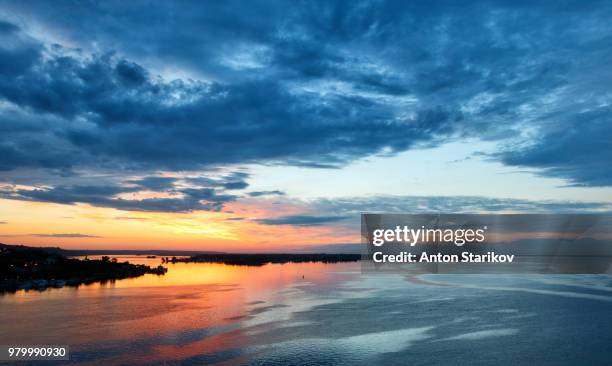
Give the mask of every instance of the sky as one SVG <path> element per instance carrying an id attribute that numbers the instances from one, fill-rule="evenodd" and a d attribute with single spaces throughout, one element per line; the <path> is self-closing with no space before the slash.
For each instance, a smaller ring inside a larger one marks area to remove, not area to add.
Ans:
<path id="1" fill-rule="evenodd" d="M 454 1 L 293 1 L 156 2 L 84 1 L 0 1 L 0 242 L 73 248 L 186 249 L 240 251 L 288 251 L 359 242 L 359 214 L 366 212 L 410 213 L 423 212 L 601 212 L 612 208 L 612 24 L 612 3 L 604 1 L 475 1 L 465 4 Z"/>

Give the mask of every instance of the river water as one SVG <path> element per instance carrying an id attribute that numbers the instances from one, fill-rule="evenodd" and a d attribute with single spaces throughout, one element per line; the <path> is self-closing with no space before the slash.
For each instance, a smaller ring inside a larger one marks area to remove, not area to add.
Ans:
<path id="1" fill-rule="evenodd" d="M 164 276 L 149 275 L 102 284 L 0 295 L 0 344 L 65 344 L 70 346 L 71 364 L 114 365 L 158 364 L 175 365 L 340 365 L 403 364 L 416 365 L 457 364 L 484 365 L 551 364 L 612 364 L 612 278 L 608 276 L 531 276 L 362 274 L 359 263 L 324 264 L 320 263 L 276 264 L 254 267 L 196 263 L 166 264 L 170 271 Z M 158 266 L 160 259 L 117 256 L 121 260 Z"/>

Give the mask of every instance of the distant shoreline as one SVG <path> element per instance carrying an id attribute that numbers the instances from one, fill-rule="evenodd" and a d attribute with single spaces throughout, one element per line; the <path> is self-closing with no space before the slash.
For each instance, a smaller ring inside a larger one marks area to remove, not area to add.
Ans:
<path id="1" fill-rule="evenodd" d="M 311 251 L 306 251 L 300 248 L 300 251 L 292 252 L 261 252 L 257 253 L 229 252 L 201 250 L 183 250 L 161 249 L 67 249 L 59 247 L 29 246 L 25 246 L 17 244 L 4 244 L 0 243 L 0 247 L 4 246 L 9 247 L 23 247 L 43 250 L 47 252 L 68 257 L 99 256 L 105 255 L 124 256 L 142 256 L 153 255 L 159 257 L 190 257 L 211 255 L 252 256 L 250 255 L 263 256 L 288 255 L 292 256 L 315 255 L 343 256 L 347 255 L 352 256 L 354 255 L 359 256 L 359 248 L 348 251 L 344 248 L 340 248 L 336 251 L 325 248 L 316 247 Z"/>
<path id="2" fill-rule="evenodd" d="M 159 251 L 121 250 L 67 250 L 57 247 L 34 247 L 0 244 L 0 292 L 13 292 L 21 289 L 28 290 L 42 290 L 52 287 L 75 286 L 82 284 L 142 276 L 147 273 L 162 275 L 166 272 L 166 268 L 159 266 L 155 268 L 140 264 L 132 264 L 128 262 L 118 262 L 116 258 L 110 258 L 109 255 L 122 256 L 120 255 L 145 256 L 153 258 L 161 258 L 163 263 L 216 263 L 245 266 L 262 266 L 268 264 L 301 263 L 313 262 L 324 263 L 357 262 L 361 260 L 361 254 L 299 253 L 242 253 L 196 252 L 178 251 L 164 250 Z M 101 259 L 88 259 L 87 256 L 103 255 Z M 81 259 L 71 258 L 77 256 L 86 257 Z"/>
<path id="3" fill-rule="evenodd" d="M 70 249 L 66 249 L 59 247 L 30 247 L 28 248 L 35 248 L 68 257 L 97 256 L 105 255 L 126 256 L 140 256 L 153 255 L 159 257 L 192 257 L 202 255 L 293 255 L 297 256 L 306 255 L 359 255 L 359 251 L 344 252 L 340 250 L 335 252 L 333 251 L 315 251 L 309 252 L 301 251 L 294 253 L 272 252 L 247 253 L 239 252 L 205 251 L 207 250 L 182 250 L 160 249 Z M 18 245 L 7 245 L 10 246 L 20 246 Z M 0 246 L 7 244 L 0 244 Z"/>
<path id="4" fill-rule="evenodd" d="M 169 261 L 173 262 L 194 263 L 219 263 L 231 265 L 260 266 L 267 264 L 301 263 L 310 262 L 332 263 L 347 262 L 356 262 L 361 260 L 361 254 L 338 254 L 316 253 L 306 254 L 276 253 L 210 253 L 192 256 L 188 258 L 180 258 Z"/>

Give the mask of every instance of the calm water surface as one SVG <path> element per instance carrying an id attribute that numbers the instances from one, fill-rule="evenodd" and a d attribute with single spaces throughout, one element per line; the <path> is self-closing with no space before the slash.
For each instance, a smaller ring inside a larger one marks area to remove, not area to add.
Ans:
<path id="1" fill-rule="evenodd" d="M 169 271 L 165 276 L 147 275 L 137 278 L 79 287 L 25 292 L 0 296 L 0 344 L 69 344 L 72 364 L 131 364 L 305 365 L 408 364 L 413 365 L 462 364 L 612 364 L 612 279 L 608 276 L 537 276 L 431 275 L 418 277 L 396 274 L 362 275 L 358 263 L 323 264 L 317 263 L 270 265 L 259 267 L 231 266 L 216 264 L 167 264 Z M 141 257 L 117 257 L 136 263 L 158 265 L 160 260 Z"/>

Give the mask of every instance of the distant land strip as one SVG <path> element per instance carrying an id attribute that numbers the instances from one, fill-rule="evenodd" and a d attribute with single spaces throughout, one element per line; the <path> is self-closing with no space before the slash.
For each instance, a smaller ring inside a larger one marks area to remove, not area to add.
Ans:
<path id="1" fill-rule="evenodd" d="M 314 262 L 330 263 L 347 262 L 356 262 L 361 260 L 361 254 L 329 254 L 325 253 L 303 254 L 280 253 L 282 254 L 266 253 L 253 254 L 243 253 L 207 253 L 195 255 L 187 258 L 179 258 L 171 260 L 174 262 L 197 263 L 220 263 L 232 265 L 260 266 L 271 263 L 275 264 Z"/>

